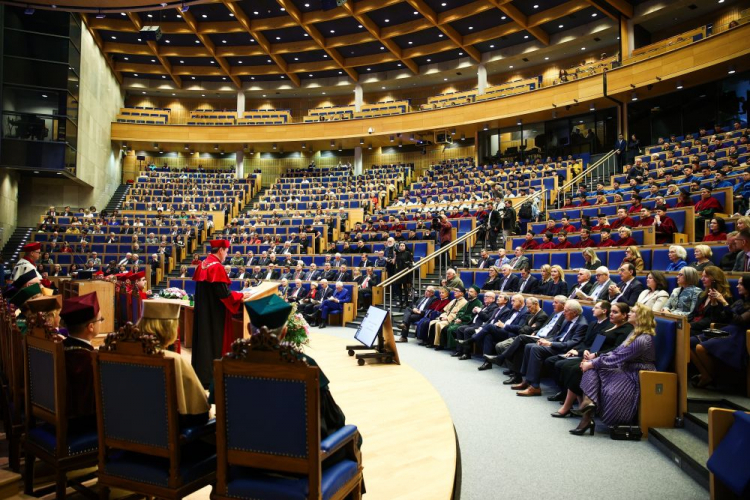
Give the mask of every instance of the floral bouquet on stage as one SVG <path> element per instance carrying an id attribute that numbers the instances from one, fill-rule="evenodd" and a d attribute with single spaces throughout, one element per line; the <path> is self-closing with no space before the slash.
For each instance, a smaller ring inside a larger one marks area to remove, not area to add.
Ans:
<path id="1" fill-rule="evenodd" d="M 309 344 L 309 325 L 302 315 L 297 313 L 297 304 L 293 302 L 291 311 L 287 323 L 287 332 L 284 341 L 292 344 L 298 347 Z"/>
<path id="2" fill-rule="evenodd" d="M 171 287 L 173 288 L 168 288 L 162 291 L 161 296 L 162 298 L 173 299 L 179 299 L 181 300 L 189 295 L 184 290 L 177 288 Z"/>

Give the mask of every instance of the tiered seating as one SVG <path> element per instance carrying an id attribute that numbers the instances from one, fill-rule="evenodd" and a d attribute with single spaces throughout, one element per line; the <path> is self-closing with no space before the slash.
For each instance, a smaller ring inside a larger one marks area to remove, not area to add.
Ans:
<path id="1" fill-rule="evenodd" d="M 619 62 L 619 54 L 614 55 L 609 57 L 605 57 L 598 60 L 578 65 L 561 71 L 558 78 L 553 80 L 554 85 L 570 81 L 595 75 L 602 72 L 605 72 L 615 67 Z"/>
<path id="2" fill-rule="evenodd" d="M 333 106 L 314 108 L 308 110 L 308 115 L 304 117 L 303 121 L 306 123 L 310 122 L 327 121 L 334 121 L 350 119 L 352 118 L 355 111 L 355 105 L 351 105 L 349 106 Z"/>
<path id="3" fill-rule="evenodd" d="M 248 110 L 244 112 L 243 117 L 237 120 L 237 125 L 275 125 L 291 123 L 292 119 L 291 114 L 289 110 L 261 109 L 259 110 Z"/>
<path id="4" fill-rule="evenodd" d="M 515 81 L 500 85 L 492 86 L 486 89 L 484 94 L 476 96 L 476 101 L 481 101 L 485 100 L 505 97 L 531 91 L 541 88 L 542 84 L 542 77 L 539 76 L 529 78 Z"/>
<path id="5" fill-rule="evenodd" d="M 165 108 L 133 107 L 127 107 L 125 108 L 120 108 L 120 113 L 117 115 L 116 120 L 123 123 L 153 124 L 168 124 L 171 109 Z"/>
<path id="6" fill-rule="evenodd" d="M 435 109 L 458 105 L 469 104 L 475 101 L 477 89 L 467 91 L 446 93 L 428 97 L 428 103 L 420 105 L 420 109 L 425 110 Z"/>
<path id="7" fill-rule="evenodd" d="M 236 110 L 204 110 L 200 109 L 192 112 L 190 118 L 187 123 L 189 125 L 205 125 L 222 126 L 235 125 L 236 115 Z"/>
<path id="8" fill-rule="evenodd" d="M 410 111 L 410 105 L 408 100 L 400 100 L 398 101 L 389 101 L 371 104 L 362 104 L 360 112 L 353 112 L 353 118 L 358 119 L 404 114 Z"/>

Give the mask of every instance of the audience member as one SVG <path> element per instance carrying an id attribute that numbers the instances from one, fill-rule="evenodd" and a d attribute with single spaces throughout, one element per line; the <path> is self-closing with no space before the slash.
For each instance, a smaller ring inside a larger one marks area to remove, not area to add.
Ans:
<path id="1" fill-rule="evenodd" d="M 632 264 L 628 263 L 621 266 L 618 271 L 620 275 L 621 281 L 616 285 L 609 285 L 609 298 L 611 303 L 624 302 L 631 306 L 634 305 L 637 299 L 644 287 L 639 281 L 635 279 L 636 273 L 635 267 Z"/>
<path id="2" fill-rule="evenodd" d="M 669 297 L 667 280 L 665 274 L 660 271 L 651 271 L 647 276 L 646 287 L 637 298 L 636 303 L 650 308 L 655 312 L 661 311 Z"/>
<path id="3" fill-rule="evenodd" d="M 723 306 L 731 300 L 731 293 L 727 279 L 723 271 L 714 265 L 705 267 L 701 279 L 703 286 L 703 290 L 698 297 L 696 305 L 691 314 L 687 315 L 690 323 L 690 332 L 691 336 L 699 335 L 709 328 L 712 323 L 726 323 L 732 312 Z"/>
<path id="4" fill-rule="evenodd" d="M 701 290 L 697 285 L 700 279 L 700 275 L 697 270 L 691 267 L 685 267 L 678 272 L 677 279 L 677 287 L 671 293 L 669 298 L 662 308 L 662 312 L 686 316 L 692 313 L 697 303 Z"/>
<path id="5" fill-rule="evenodd" d="M 682 247 L 678 245 L 670 245 L 668 252 L 668 257 L 671 262 L 667 267 L 665 271 L 670 272 L 678 271 L 682 269 L 687 265 L 686 260 L 687 254 L 686 250 Z"/>

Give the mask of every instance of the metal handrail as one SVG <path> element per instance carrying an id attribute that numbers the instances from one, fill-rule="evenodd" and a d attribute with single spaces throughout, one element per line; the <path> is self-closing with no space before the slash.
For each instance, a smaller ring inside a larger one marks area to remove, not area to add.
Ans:
<path id="1" fill-rule="evenodd" d="M 566 192 L 575 184 L 580 182 L 584 178 L 600 167 L 603 163 L 611 158 L 616 154 L 615 150 L 611 150 L 576 176 L 574 177 L 557 190 L 557 200 L 559 206 L 560 197 L 565 195 Z"/>
<path id="2" fill-rule="evenodd" d="M 422 266 L 434 260 L 457 246 L 461 244 L 465 245 L 469 238 L 478 233 L 481 227 L 477 227 L 456 240 L 426 256 L 414 265 L 399 272 L 394 275 L 389 277 L 384 281 L 374 286 L 383 288 L 384 292 L 383 302 L 386 303 L 385 291 L 391 287 L 395 282 L 410 274 L 420 270 Z M 514 204 L 513 209 L 526 202 L 537 198 L 542 201 L 547 190 L 542 188 L 539 192 L 527 196 Z M 389 308 L 392 307 L 392 294 L 391 292 Z M 421 274 L 418 274 L 420 284 L 419 288 L 421 288 Z M 463 253 L 466 254 L 466 246 Z"/>

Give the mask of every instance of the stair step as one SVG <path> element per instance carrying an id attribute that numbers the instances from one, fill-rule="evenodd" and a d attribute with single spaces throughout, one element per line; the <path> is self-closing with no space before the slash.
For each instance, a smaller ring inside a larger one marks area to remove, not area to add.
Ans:
<path id="1" fill-rule="evenodd" d="M 699 413 L 687 412 L 684 416 L 684 428 L 692 434 L 707 443 L 708 441 L 708 413 Z"/>
<path id="2" fill-rule="evenodd" d="M 709 490 L 709 472 L 705 465 L 709 457 L 707 442 L 685 429 L 675 428 L 666 428 L 662 429 L 649 429 L 648 441 L 652 444 L 669 458 L 688 475 L 706 489 Z"/>

